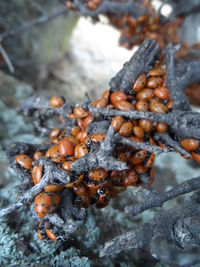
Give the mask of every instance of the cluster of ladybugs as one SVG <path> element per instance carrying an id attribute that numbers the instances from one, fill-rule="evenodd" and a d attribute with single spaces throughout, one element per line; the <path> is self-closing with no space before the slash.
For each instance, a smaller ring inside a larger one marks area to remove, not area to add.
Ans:
<path id="1" fill-rule="evenodd" d="M 158 16 L 150 3 L 147 7 L 148 7 L 148 11 L 146 14 L 136 18 L 126 15 L 122 17 L 109 16 L 110 23 L 119 29 L 121 34 L 120 39 L 120 44 L 127 48 L 131 48 L 135 45 L 139 45 L 147 38 L 151 40 L 155 40 L 163 50 L 169 42 L 176 44 L 179 42 L 178 33 L 179 28 L 182 23 L 182 18 L 177 18 L 173 20 L 162 25 Z"/>
<path id="2" fill-rule="evenodd" d="M 74 193 L 74 204 L 80 207 L 87 207 L 94 204 L 99 208 L 105 207 L 113 197 L 122 192 L 129 186 L 138 185 L 142 184 L 142 175 L 148 175 L 151 179 L 148 184 L 151 185 L 154 179 L 154 175 L 152 167 L 155 157 L 154 153 L 150 153 L 143 149 L 137 150 L 133 147 L 117 144 L 113 156 L 119 160 L 127 163 L 129 169 L 121 171 L 114 170 L 108 171 L 102 168 L 92 169 L 89 172 L 81 174 L 76 181 L 66 185 L 49 185 L 44 187 L 44 191 L 37 195 L 34 200 L 35 211 L 40 219 L 56 210 L 60 203 L 60 197 L 59 192 L 66 188 L 71 188 Z M 70 167 L 73 162 L 86 155 L 90 152 L 91 143 L 97 145 L 106 138 L 106 134 L 99 133 L 91 134 L 87 132 L 87 127 L 96 120 L 92 113 L 79 106 L 75 106 L 72 113 L 66 114 L 67 117 L 76 121 L 76 125 L 71 128 L 71 132 L 67 136 L 66 131 L 58 128 L 52 129 L 49 136 L 50 142 L 50 146 L 45 153 L 37 151 L 32 156 L 21 154 L 16 156 L 16 161 L 21 167 L 31 171 L 33 183 L 36 184 L 41 181 L 43 172 L 43 167 L 39 165 L 33 167 L 31 163 L 44 157 L 47 157 L 60 166 L 67 172 L 71 172 Z M 133 84 L 132 89 L 129 93 L 118 91 L 112 92 L 106 89 L 101 98 L 94 101 L 93 106 L 97 108 L 105 108 L 116 109 L 122 111 L 128 111 L 135 110 L 144 112 L 148 111 L 163 114 L 169 112 L 173 104 L 168 88 L 166 86 L 166 72 L 165 67 L 160 67 L 149 70 L 148 74 L 142 73 Z M 152 146 L 156 143 L 153 138 L 154 133 L 165 133 L 168 129 L 168 124 L 161 122 L 154 123 L 146 119 L 131 120 L 120 116 L 115 116 L 109 121 L 116 133 L 118 132 L 121 136 L 137 142 L 141 142 L 148 141 Z M 181 141 L 181 146 L 191 153 L 192 157 L 200 163 L 200 156 L 195 152 L 199 149 L 199 144 L 198 140 L 192 139 L 185 139 Z M 50 106 L 54 108 L 60 108 L 64 103 L 63 97 L 54 96 L 50 101 Z M 45 230 L 47 235 L 51 240 L 56 240 L 56 236 L 48 229 Z M 39 238 L 44 239 L 39 229 Z M 160 142 L 157 145 L 163 146 Z M 59 119 L 62 121 L 63 117 Z"/>
<path id="3" fill-rule="evenodd" d="M 146 1 L 144 1 L 141 5 L 142 8 L 147 8 L 147 13 L 137 18 L 127 15 L 119 16 L 107 14 L 107 16 L 111 24 L 120 30 L 121 35 L 120 40 L 120 44 L 127 48 L 131 48 L 135 45 L 139 45 L 147 38 L 151 40 L 155 40 L 163 50 L 169 42 L 176 44 L 179 42 L 178 33 L 179 28 L 182 23 L 182 18 L 177 18 L 171 21 L 164 24 L 161 24 L 159 17 L 151 4 L 149 0 Z M 88 10 L 96 10 L 99 6 L 101 4 L 101 0 L 86 0 L 85 4 Z M 72 8 L 73 0 L 69 0 L 65 3 L 68 10 Z M 119 3 L 124 1 L 118 0 Z"/>

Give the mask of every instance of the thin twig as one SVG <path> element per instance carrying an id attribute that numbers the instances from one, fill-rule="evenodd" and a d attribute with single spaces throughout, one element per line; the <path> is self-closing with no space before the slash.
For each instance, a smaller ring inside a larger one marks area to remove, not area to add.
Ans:
<path id="1" fill-rule="evenodd" d="M 157 193 L 143 188 L 139 188 L 139 191 L 136 187 L 136 191 L 134 190 L 133 192 L 139 192 L 137 191 L 144 193 L 146 197 L 146 201 L 142 203 L 136 204 L 130 206 L 126 206 L 124 211 L 132 216 L 134 216 L 143 212 L 149 209 L 157 207 L 161 207 L 164 203 L 171 199 L 184 194 L 200 189 L 200 175 L 199 177 L 193 178 L 186 181 L 182 183 L 170 190 L 164 193 L 160 194 Z"/>
<path id="2" fill-rule="evenodd" d="M 158 155 L 162 153 L 166 153 L 170 152 L 170 150 L 156 146 L 157 145 L 152 146 L 150 143 L 144 142 L 138 142 L 130 140 L 130 139 L 119 136 L 118 138 L 118 142 L 119 142 L 126 145 L 134 147 L 136 149 L 144 149 L 151 153 L 155 153 L 153 154 Z"/>
<path id="3" fill-rule="evenodd" d="M 10 72 L 10 73 L 14 73 L 15 71 L 15 69 L 7 53 L 1 44 L 0 42 L 0 52 L 2 55 L 7 65 Z"/>
<path id="4" fill-rule="evenodd" d="M 46 14 L 41 16 L 38 18 L 30 22 L 28 22 L 13 29 L 11 29 L 2 33 L 0 36 L 0 42 L 1 42 L 5 39 L 11 36 L 13 36 L 26 31 L 27 30 L 35 26 L 37 26 L 41 24 L 43 24 L 61 15 L 66 13 L 67 11 L 65 7 L 63 7 L 52 13 L 47 15 Z"/>

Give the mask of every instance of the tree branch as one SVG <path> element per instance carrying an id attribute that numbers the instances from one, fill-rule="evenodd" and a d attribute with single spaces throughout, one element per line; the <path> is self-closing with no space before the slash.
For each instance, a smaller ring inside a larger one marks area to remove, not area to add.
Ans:
<path id="1" fill-rule="evenodd" d="M 136 193 L 141 192 L 145 195 L 146 201 L 142 203 L 136 204 L 130 206 L 126 206 L 125 208 L 125 212 L 130 215 L 134 216 L 152 208 L 159 207 L 160 207 L 166 202 L 171 199 L 187 193 L 192 192 L 198 189 L 200 189 L 200 177 L 196 177 L 188 180 L 182 183 L 170 190 L 161 194 L 159 194 L 153 191 L 150 191 L 146 189 L 141 187 L 139 188 L 133 188 L 133 193 Z"/>
<path id="2" fill-rule="evenodd" d="M 150 246 L 152 241 L 157 238 L 161 238 L 169 241 L 170 242 L 183 249 L 190 249 L 195 244 L 200 245 L 200 237 L 195 233 L 199 233 L 200 219 L 200 210 L 199 205 L 200 197 L 200 193 L 199 191 L 187 200 L 185 200 L 183 204 L 179 204 L 179 206 L 175 208 L 166 211 L 154 218 L 148 223 L 143 224 L 141 227 L 134 230 L 118 236 L 111 240 L 105 243 L 104 247 L 100 252 L 100 257 L 117 254 L 123 251 L 131 249 L 143 248 L 145 246 Z"/>

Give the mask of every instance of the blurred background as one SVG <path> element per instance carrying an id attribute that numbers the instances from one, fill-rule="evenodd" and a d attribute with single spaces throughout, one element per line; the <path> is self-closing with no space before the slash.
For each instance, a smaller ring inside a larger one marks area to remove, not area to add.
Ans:
<path id="1" fill-rule="evenodd" d="M 109 81 L 136 50 L 137 46 L 129 50 L 118 45 L 120 33 L 118 30 L 109 25 L 106 17 L 100 15 L 100 22 L 94 23 L 89 18 L 81 17 L 72 12 L 65 12 L 64 1 L 0 0 L 0 44 L 3 50 L 7 55 L 14 68 L 9 69 L 0 52 L 0 207 L 6 206 L 17 198 L 18 194 L 17 186 L 19 182 L 17 177 L 9 167 L 5 152 L 7 145 L 13 141 L 21 141 L 31 143 L 39 143 L 43 140 L 35 133 L 31 118 L 24 117 L 18 110 L 20 104 L 29 97 L 36 94 L 51 97 L 55 95 L 62 95 L 71 102 L 76 102 L 82 100 L 86 91 L 92 99 L 100 96 L 108 87 Z M 138 227 L 143 222 L 148 221 L 153 218 L 155 211 L 150 211 L 131 219 L 122 212 L 125 206 L 136 201 L 130 188 L 118 198 L 111 201 L 111 205 L 101 210 L 89 209 L 86 223 L 80 228 L 74 240 L 65 244 L 53 243 L 43 243 L 38 239 L 36 229 L 37 223 L 31 219 L 30 211 L 25 208 L 0 220 L 0 266 L 158 266 L 186 266 L 192 254 L 182 254 L 174 248 L 170 248 L 167 243 L 160 248 L 160 260 L 151 256 L 147 249 L 127 252 L 117 256 L 99 260 L 98 254 L 101 247 L 104 243 L 116 235 Z M 162 192 L 187 179 L 199 175 L 200 168 L 197 164 L 185 160 L 177 154 L 171 153 L 157 157 L 155 165 L 155 182 L 153 189 Z M 199 14 L 187 17 L 180 31 L 181 38 L 192 44 L 200 40 L 200 19 Z M 27 25 L 39 19 L 44 21 L 48 14 L 53 18 L 47 22 L 25 29 Z M 183 196 L 164 205 L 164 209 L 169 209 L 184 200 Z M 161 1 L 153 1 L 155 8 L 159 8 Z M 164 13 L 170 12 L 169 7 L 165 7 Z M 16 29 L 17 33 L 13 34 L 12 29 Z"/>

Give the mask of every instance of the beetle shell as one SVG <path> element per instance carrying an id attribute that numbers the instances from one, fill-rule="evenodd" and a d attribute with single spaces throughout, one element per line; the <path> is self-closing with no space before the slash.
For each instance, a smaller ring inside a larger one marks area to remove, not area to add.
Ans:
<path id="1" fill-rule="evenodd" d="M 171 109 L 173 105 L 173 100 L 171 98 L 170 101 L 166 104 L 168 105 L 166 105 L 168 109 Z"/>
<path id="2" fill-rule="evenodd" d="M 125 100 L 119 100 L 121 101 L 116 101 L 115 104 L 115 108 L 122 111 L 126 111 L 133 110 L 135 109 L 135 105 Z"/>
<path id="3" fill-rule="evenodd" d="M 165 70 L 161 68 L 156 68 L 158 69 L 150 69 L 149 71 L 149 75 L 152 76 L 161 76 L 165 74 Z"/>
<path id="4" fill-rule="evenodd" d="M 77 126 L 75 126 L 71 128 L 71 135 L 75 137 L 77 136 L 77 134 L 82 130 Z"/>
<path id="5" fill-rule="evenodd" d="M 71 10 L 72 8 L 72 2 L 68 0 L 66 2 L 66 6 L 67 10 Z"/>
<path id="6" fill-rule="evenodd" d="M 140 101 L 137 101 L 136 105 L 136 109 L 139 111 L 143 111 L 144 112 L 148 111 L 149 107 L 149 105 L 147 101 L 143 100 L 138 100 Z"/>
<path id="7" fill-rule="evenodd" d="M 147 155 L 147 151 L 145 150 L 139 150 L 141 151 L 137 151 L 130 159 L 130 162 L 135 165 L 138 164 L 140 164 L 146 159 Z"/>
<path id="8" fill-rule="evenodd" d="M 56 128 L 52 130 L 51 131 L 49 135 L 49 138 L 52 140 L 56 139 L 59 135 L 60 133 L 60 129 L 58 128 Z"/>
<path id="9" fill-rule="evenodd" d="M 103 98 L 102 98 L 98 100 L 93 103 L 93 106 L 97 108 L 105 108 L 106 107 L 108 103 L 107 99 Z"/>
<path id="10" fill-rule="evenodd" d="M 72 142 L 65 138 L 59 142 L 59 151 L 60 155 L 64 157 L 65 156 L 69 155 L 73 155 L 74 153 L 74 146 Z"/>
<path id="11" fill-rule="evenodd" d="M 87 6 L 89 10 L 96 10 L 97 8 L 97 4 L 96 6 L 95 2 L 92 1 L 88 1 Z"/>
<path id="12" fill-rule="evenodd" d="M 157 88 L 157 87 L 162 85 L 163 83 L 163 79 L 159 77 L 150 77 L 147 82 L 147 87 L 150 88 Z"/>
<path id="13" fill-rule="evenodd" d="M 160 122 L 156 124 L 156 129 L 158 133 L 163 133 L 167 131 L 168 127 L 168 125 L 166 123 Z"/>
<path id="14" fill-rule="evenodd" d="M 32 167 L 32 159 L 28 156 L 24 154 L 20 154 L 16 156 L 16 162 L 22 167 L 26 169 L 31 169 Z"/>
<path id="15" fill-rule="evenodd" d="M 49 193 L 43 192 L 39 194 L 35 197 L 34 204 L 35 210 L 38 216 L 41 218 L 45 217 L 48 214 L 56 210 L 60 202 L 60 196 L 56 193 Z"/>
<path id="16" fill-rule="evenodd" d="M 140 119 L 139 122 L 139 126 L 143 128 L 146 133 L 149 133 L 152 129 L 153 128 L 153 124 L 150 120 Z"/>
<path id="17" fill-rule="evenodd" d="M 51 98 L 50 101 L 50 106 L 55 107 L 53 108 L 57 108 L 61 107 L 64 103 L 64 99 L 63 98 L 58 96 L 55 96 Z"/>
<path id="18" fill-rule="evenodd" d="M 143 89 L 137 93 L 136 98 L 140 100 L 147 100 L 147 101 L 153 97 L 154 95 L 154 91 L 152 89 L 146 88 L 144 89 Z"/>
<path id="19" fill-rule="evenodd" d="M 84 126 L 85 128 L 89 126 L 89 125 L 93 120 L 94 118 L 92 114 L 90 112 L 89 115 L 85 118 L 84 122 Z"/>
<path id="20" fill-rule="evenodd" d="M 108 181 L 104 180 L 100 182 L 92 180 L 89 180 L 87 184 L 87 187 L 90 191 L 90 193 L 94 192 L 95 190 L 99 190 L 98 189 L 103 187 L 106 186 L 107 182 Z"/>
<path id="21" fill-rule="evenodd" d="M 126 137 L 130 137 L 132 135 L 133 131 L 133 126 L 131 122 L 130 121 L 125 123 L 124 123 L 120 129 L 119 133 L 121 134 L 119 135 Z"/>
<path id="22" fill-rule="evenodd" d="M 98 168 L 100 169 L 95 169 L 91 170 L 88 174 L 88 178 L 95 181 L 104 180 L 107 176 L 108 175 L 106 171 L 107 170 L 102 169 L 104 168 Z"/>
<path id="23" fill-rule="evenodd" d="M 79 145 L 79 142 L 75 137 L 70 135 L 70 136 L 65 137 L 65 139 L 66 139 L 73 143 L 73 144 L 75 147 L 78 143 Z"/>
<path id="24" fill-rule="evenodd" d="M 93 2 L 97 5 L 101 4 L 102 1 L 100 0 L 93 0 Z"/>
<path id="25" fill-rule="evenodd" d="M 158 87 L 154 90 L 154 94 L 159 98 L 165 100 L 169 100 L 170 98 L 170 94 L 168 89 L 166 88 L 168 87 L 164 87 L 164 86 L 162 87 Z"/>
<path id="26" fill-rule="evenodd" d="M 182 147 L 186 150 L 190 152 L 191 151 L 196 151 L 194 150 L 198 149 L 199 145 L 199 141 L 196 139 L 183 139 L 180 144 L 181 144 Z"/>
<path id="27" fill-rule="evenodd" d="M 113 92 L 110 97 L 111 104 L 116 105 L 114 104 L 118 101 L 125 100 L 127 99 L 127 97 L 125 93 L 120 91 L 115 91 L 117 92 Z"/>
<path id="28" fill-rule="evenodd" d="M 32 173 L 31 173 L 34 184 L 36 184 L 40 182 L 42 177 L 42 165 L 37 165 L 39 166 L 34 166 L 32 170 Z"/>
<path id="29" fill-rule="evenodd" d="M 85 131 L 84 120 L 86 119 L 82 118 L 84 119 L 77 119 L 78 126 L 79 126 L 82 131 Z"/>
<path id="30" fill-rule="evenodd" d="M 72 161 L 67 161 L 62 164 L 62 168 L 67 171 L 70 172 L 70 167 L 72 163 Z"/>
<path id="31" fill-rule="evenodd" d="M 79 106 L 80 107 L 74 107 L 73 112 L 76 117 L 77 118 L 81 119 L 87 117 L 88 115 L 88 114 L 83 108 Z"/>
<path id="32" fill-rule="evenodd" d="M 133 90 L 137 92 L 144 88 L 146 84 L 146 76 L 143 72 L 137 79 L 134 84 L 133 86 Z"/>
<path id="33" fill-rule="evenodd" d="M 80 158 L 84 156 L 88 153 L 88 150 L 85 144 L 81 143 L 82 144 L 78 144 L 75 148 L 74 154 L 75 158 Z"/>
<path id="34" fill-rule="evenodd" d="M 131 157 L 132 153 L 131 151 L 125 151 L 127 152 L 120 153 L 118 157 L 119 160 L 121 161 L 128 162 L 130 157 Z"/>
<path id="35" fill-rule="evenodd" d="M 144 132 L 143 128 L 139 126 L 135 126 L 133 129 L 133 131 L 136 137 L 143 139 L 145 133 Z"/>
<path id="36" fill-rule="evenodd" d="M 62 185 L 56 185 L 52 184 L 52 185 L 45 186 L 44 188 L 45 192 L 59 192 L 63 190 L 64 189 Z"/>
<path id="37" fill-rule="evenodd" d="M 121 116 L 117 116 L 113 118 L 111 122 L 112 127 L 114 128 L 115 132 L 118 132 L 122 126 L 125 121 Z"/>
<path id="38" fill-rule="evenodd" d="M 59 152 L 59 147 L 57 146 L 52 146 L 52 147 L 48 149 L 46 153 L 46 157 L 50 157 L 52 160 L 53 161 L 58 163 L 62 163 L 64 161 Z"/>
<path id="39" fill-rule="evenodd" d="M 151 103 L 150 106 L 150 111 L 153 112 L 161 114 L 163 114 L 167 112 L 167 108 L 164 104 L 160 103 L 159 103 L 155 101 L 156 102 Z"/>
<path id="40" fill-rule="evenodd" d="M 82 143 L 86 143 L 88 139 L 88 133 L 86 131 L 83 131 L 79 132 L 79 133 L 76 137 L 76 139 L 80 141 Z"/>
<path id="41" fill-rule="evenodd" d="M 94 134 L 92 134 L 91 137 L 92 142 L 100 142 L 104 140 L 106 136 L 106 134 L 98 133 Z"/>

